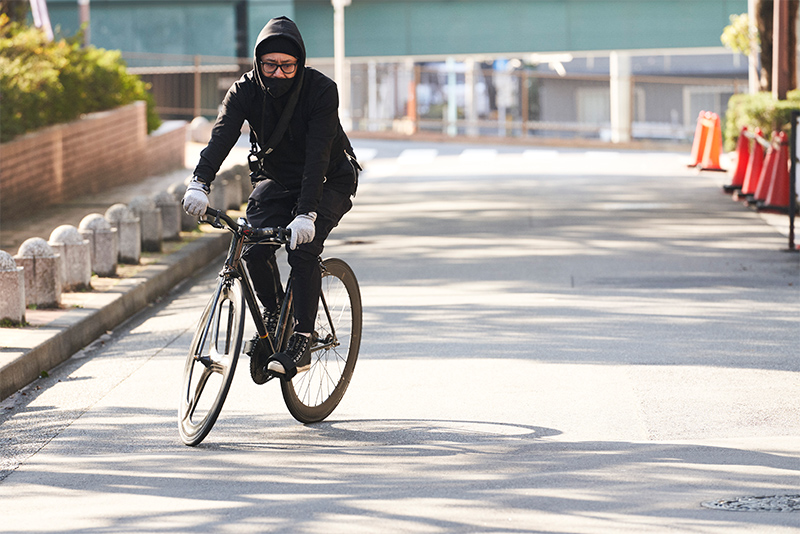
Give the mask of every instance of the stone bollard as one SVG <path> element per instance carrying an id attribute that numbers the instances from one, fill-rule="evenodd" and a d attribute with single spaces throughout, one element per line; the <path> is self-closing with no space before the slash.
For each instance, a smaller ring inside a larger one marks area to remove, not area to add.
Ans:
<path id="1" fill-rule="evenodd" d="M 216 178 L 211 185 L 211 191 L 209 195 L 209 207 L 219 210 L 226 211 L 226 200 L 225 185 L 222 180 Z"/>
<path id="2" fill-rule="evenodd" d="M 224 190 L 225 188 L 226 202 L 226 209 L 239 211 L 242 207 L 242 189 L 240 183 L 240 176 L 232 171 L 229 171 L 226 176 Z"/>
<path id="3" fill-rule="evenodd" d="M 14 258 L 17 264 L 24 268 L 26 306 L 35 306 L 39 308 L 58 308 L 61 301 L 61 273 L 60 256 L 54 252 L 50 246 L 44 239 L 36 237 L 28 239 L 21 244 L 17 254 Z"/>
<path id="4" fill-rule="evenodd" d="M 152 199 L 146 196 L 137 196 L 131 200 L 128 207 L 140 218 L 142 251 L 151 252 L 161 252 L 163 236 L 162 224 L 160 212 Z"/>
<path id="5" fill-rule="evenodd" d="M 80 223 L 78 229 L 80 233 L 90 244 L 92 269 L 99 277 L 112 277 L 116 275 L 118 252 L 118 239 L 117 230 L 100 214 L 94 213 L 84 217 Z"/>
<path id="6" fill-rule="evenodd" d="M 25 311 L 26 307 L 25 294 L 24 268 L 17 266 L 12 256 L 4 251 L 0 250 L 0 323 L 9 322 L 13 325 L 25 324 Z"/>
<path id="7" fill-rule="evenodd" d="M 92 288 L 90 284 L 92 271 L 91 256 L 91 244 L 83 238 L 76 227 L 69 225 L 62 225 L 53 230 L 49 239 L 49 244 L 60 256 L 62 287 L 64 291 L 78 291 Z"/>
<path id="8" fill-rule="evenodd" d="M 192 141 L 205 144 L 209 141 L 214 124 L 203 116 L 196 116 L 191 122 L 188 129 L 189 135 Z"/>
<path id="9" fill-rule="evenodd" d="M 176 182 L 168 187 L 167 192 L 173 195 L 173 196 L 180 206 L 181 220 L 181 231 L 191 231 L 198 227 L 198 219 L 186 213 L 181 204 L 183 198 L 187 187 L 183 182 Z"/>
<path id="10" fill-rule="evenodd" d="M 183 211 L 180 205 L 169 192 L 164 191 L 155 195 L 153 199 L 161 215 L 163 234 L 163 240 L 168 241 L 176 241 L 180 240 L 181 223 L 181 214 Z"/>
<path id="11" fill-rule="evenodd" d="M 109 207 L 105 213 L 105 217 L 109 222 L 111 226 L 117 230 L 118 252 L 118 262 L 126 264 L 138 264 L 141 256 L 141 230 L 139 218 L 124 204 L 118 203 Z"/>
<path id="12" fill-rule="evenodd" d="M 239 177 L 242 194 L 243 203 L 247 202 L 251 193 L 253 189 L 249 174 L 249 170 L 244 166 L 239 166 L 234 167 L 235 174 Z"/>

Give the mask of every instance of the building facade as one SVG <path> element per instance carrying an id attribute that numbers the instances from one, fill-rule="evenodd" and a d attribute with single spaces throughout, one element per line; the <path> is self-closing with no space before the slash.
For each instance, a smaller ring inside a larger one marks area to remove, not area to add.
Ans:
<path id="1" fill-rule="evenodd" d="M 731 15 L 747 12 L 747 0 L 354 0 L 345 10 L 346 78 L 339 81 L 344 119 L 355 129 L 415 131 L 428 130 L 457 134 L 584 136 L 614 139 L 643 137 L 683 140 L 692 133 L 699 110 L 724 113 L 730 94 L 747 90 L 747 60 L 722 48 L 719 38 Z M 296 21 L 304 36 L 310 64 L 333 76 L 333 7 L 330 0 L 91 0 L 91 41 L 95 46 L 122 50 L 130 67 L 152 83 L 162 114 L 176 117 L 213 116 L 224 91 L 250 64 L 253 41 L 268 18 L 285 15 Z M 51 19 L 67 35 L 79 29 L 76 0 L 48 0 Z"/>
<path id="2" fill-rule="evenodd" d="M 347 55 L 353 57 L 444 56 L 474 54 L 519 54 L 535 52 L 574 52 L 604 50 L 719 47 L 722 30 L 729 22 L 729 15 L 747 12 L 747 0 L 397 0 L 354 0 L 345 10 L 346 44 Z M 250 50 L 259 31 L 270 17 L 286 15 L 297 22 L 305 38 L 309 57 L 333 57 L 333 8 L 329 0 L 91 0 L 91 41 L 98 47 L 134 52 L 224 56 L 235 56 L 243 49 Z M 67 34 L 74 34 L 80 25 L 76 0 L 48 0 L 51 20 Z"/>

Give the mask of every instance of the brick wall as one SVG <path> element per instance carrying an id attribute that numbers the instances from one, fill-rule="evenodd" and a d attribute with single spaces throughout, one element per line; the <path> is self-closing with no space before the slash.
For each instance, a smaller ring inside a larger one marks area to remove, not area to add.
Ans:
<path id="1" fill-rule="evenodd" d="M 79 120 L 71 123 L 49 127 L 0 145 L 0 222 L 25 214 L 31 210 L 66 201 L 86 193 L 96 193 L 122 184 L 135 182 L 154 175 L 185 168 L 186 123 L 169 122 L 157 131 L 148 136 L 146 132 L 146 107 L 144 102 L 137 102 L 114 110 L 88 114 Z"/>
<path id="2" fill-rule="evenodd" d="M 146 149 L 148 168 L 148 176 L 160 175 L 185 167 L 185 149 L 188 125 L 185 121 L 168 121 L 163 124 L 161 128 L 146 138 Z"/>

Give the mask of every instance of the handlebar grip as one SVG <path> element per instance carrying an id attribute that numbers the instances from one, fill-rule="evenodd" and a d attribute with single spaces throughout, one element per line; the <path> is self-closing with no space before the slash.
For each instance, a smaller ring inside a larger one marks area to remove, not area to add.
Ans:
<path id="1" fill-rule="evenodd" d="M 269 227 L 259 228 L 253 227 L 242 218 L 238 223 L 228 216 L 223 210 L 219 210 L 209 207 L 203 216 L 208 218 L 205 222 L 217 228 L 224 228 L 224 225 L 219 221 L 223 221 L 229 228 L 238 233 L 239 232 L 249 240 L 269 239 L 276 243 L 286 243 L 290 241 L 291 233 L 291 229 L 280 227 Z"/>
<path id="2" fill-rule="evenodd" d="M 250 227 L 248 231 L 248 237 L 256 239 L 271 238 L 281 243 L 288 242 L 291 234 L 291 230 L 284 228 L 277 227 L 275 228 L 254 228 Z"/>
<path id="3" fill-rule="evenodd" d="M 209 207 L 208 207 L 205 212 L 204 216 L 208 216 L 212 217 L 216 219 L 222 219 L 224 220 L 228 218 L 224 210 L 219 210 Z"/>

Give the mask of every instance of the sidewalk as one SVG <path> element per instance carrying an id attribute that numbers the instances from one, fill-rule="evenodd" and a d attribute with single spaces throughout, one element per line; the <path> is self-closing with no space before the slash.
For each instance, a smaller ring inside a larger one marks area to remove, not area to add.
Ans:
<path id="1" fill-rule="evenodd" d="M 181 232 L 181 241 L 164 243 L 162 253 L 143 253 L 139 266 L 119 265 L 116 278 L 92 277 L 92 292 L 62 293 L 61 309 L 26 310 L 27 326 L 16 328 L 0 328 L 0 400 L 23 387 L 108 331 L 113 329 L 167 292 L 175 285 L 226 251 L 229 240 L 228 232 L 202 226 L 199 232 Z M 189 176 L 204 145 L 190 142 L 186 145 L 186 169 L 148 178 L 138 183 L 115 188 L 98 194 L 78 198 L 66 203 L 47 208 L 47 213 L 5 223 L 0 230 L 0 249 L 15 255 L 21 243 L 32 237 L 48 238 L 53 229 L 64 224 L 78 226 L 83 217 L 92 213 L 104 213 L 107 208 L 116 203 L 127 203 L 138 195 L 152 196 Z M 234 148 L 221 171 L 246 163 L 246 149 Z"/>

